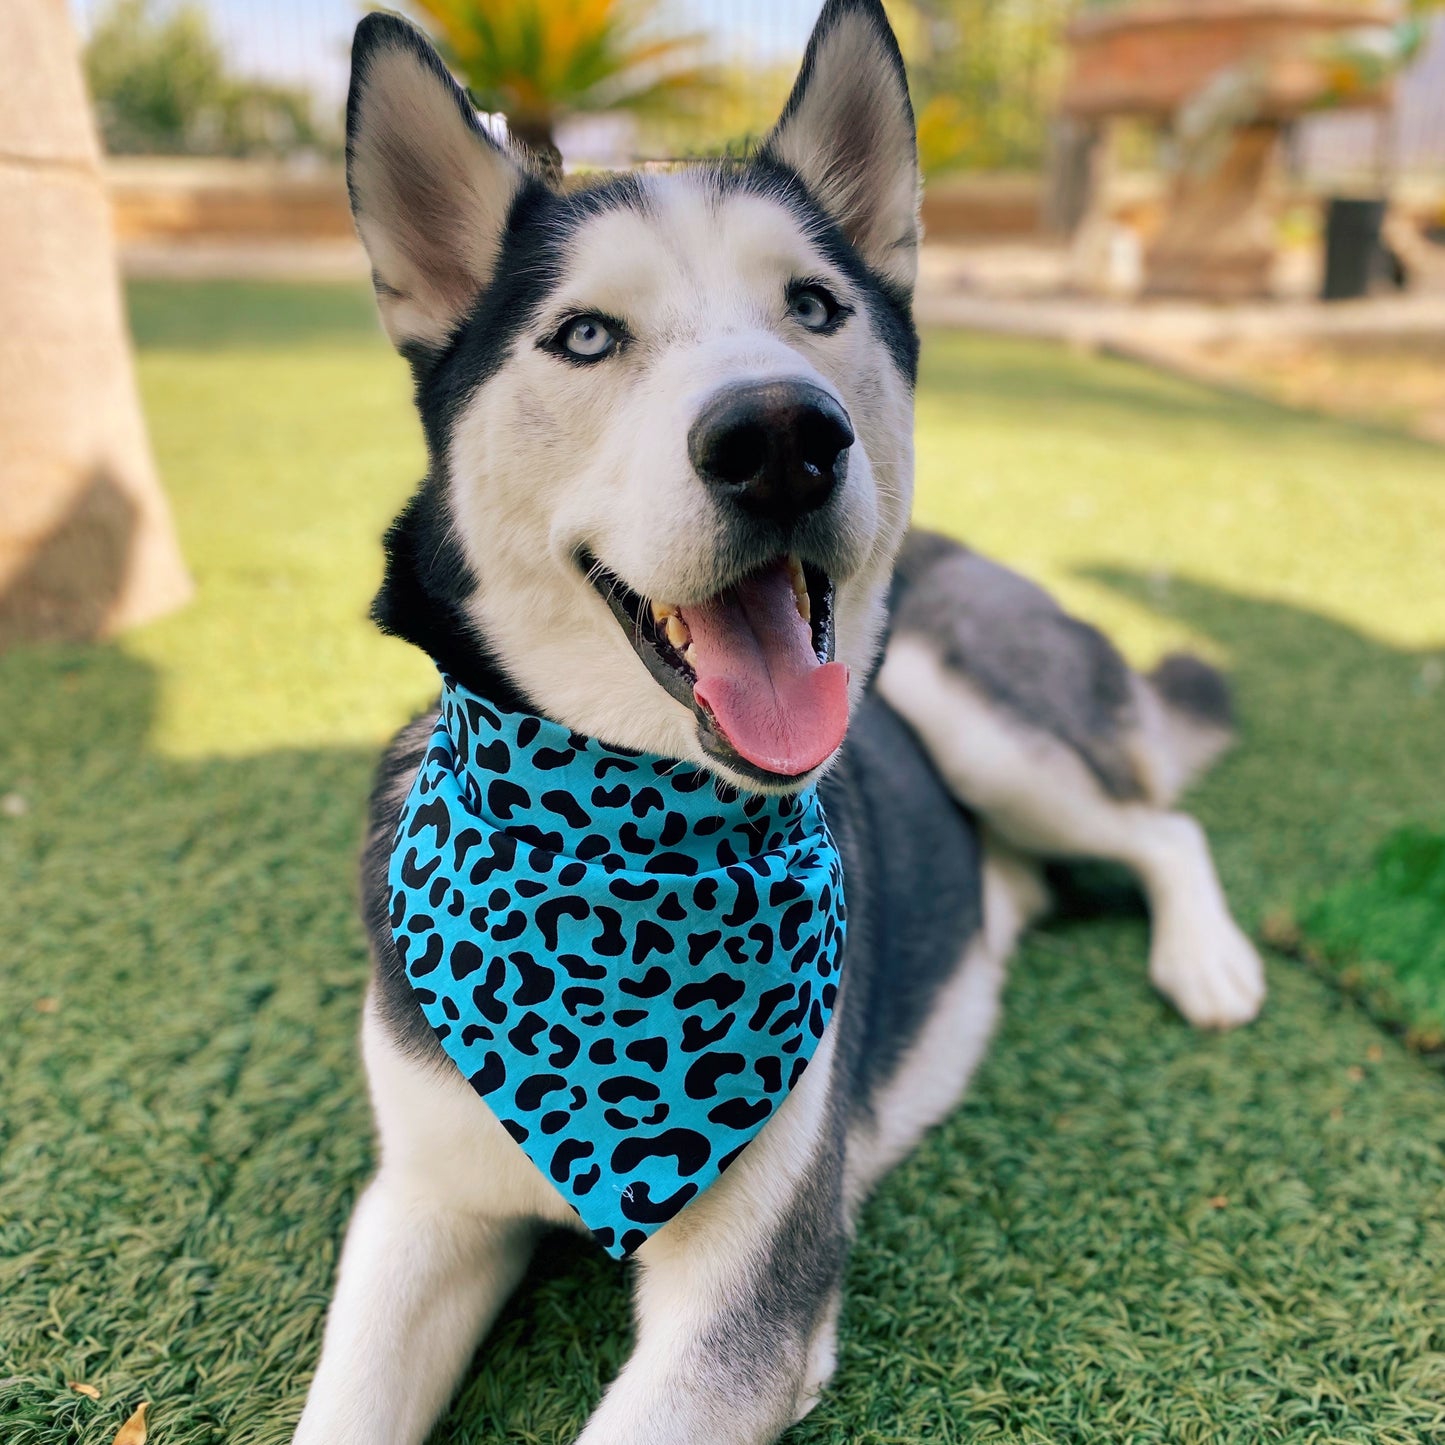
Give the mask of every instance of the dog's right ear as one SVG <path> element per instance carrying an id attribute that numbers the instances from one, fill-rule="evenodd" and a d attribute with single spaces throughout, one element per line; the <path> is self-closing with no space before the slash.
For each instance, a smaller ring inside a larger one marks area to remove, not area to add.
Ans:
<path id="1" fill-rule="evenodd" d="M 355 223 L 370 258 L 382 322 L 396 347 L 408 356 L 441 350 L 493 274 L 509 209 L 527 174 L 522 163 L 486 134 L 469 100 L 420 31 L 397 16 L 380 12 L 367 15 L 359 24 L 354 37 L 347 111 L 347 183 Z"/>

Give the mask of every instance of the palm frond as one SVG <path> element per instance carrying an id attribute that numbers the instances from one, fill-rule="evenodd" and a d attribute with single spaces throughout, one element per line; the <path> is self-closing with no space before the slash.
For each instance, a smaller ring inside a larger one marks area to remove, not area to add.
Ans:
<path id="1" fill-rule="evenodd" d="M 716 93 L 721 78 L 704 59 L 706 36 L 695 33 L 670 33 L 662 29 L 663 0 L 410 0 L 410 8 L 434 33 L 482 107 L 505 112 L 533 132 L 548 132 L 566 114 L 619 110 L 686 113 L 702 98 Z"/>

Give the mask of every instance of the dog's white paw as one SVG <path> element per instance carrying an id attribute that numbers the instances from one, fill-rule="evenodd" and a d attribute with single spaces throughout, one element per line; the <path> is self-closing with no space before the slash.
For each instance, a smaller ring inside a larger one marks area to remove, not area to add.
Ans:
<path id="1" fill-rule="evenodd" d="M 1228 915 L 1206 928 L 1176 928 L 1157 934 L 1151 952 L 1149 976 L 1154 986 L 1168 998 L 1189 1022 L 1199 1028 L 1224 1029 L 1247 1023 L 1257 1015 L 1267 994 L 1263 964 L 1253 944 Z"/>

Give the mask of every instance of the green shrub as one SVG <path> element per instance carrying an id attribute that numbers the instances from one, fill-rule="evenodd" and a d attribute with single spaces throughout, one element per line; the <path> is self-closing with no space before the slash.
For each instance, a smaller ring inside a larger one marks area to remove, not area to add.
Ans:
<path id="1" fill-rule="evenodd" d="M 96 24 L 84 51 L 85 67 L 105 147 L 111 154 L 277 155 L 304 149 L 337 150 L 337 143 L 314 120 L 312 98 L 305 90 L 235 77 L 230 72 L 204 9 L 193 2 L 160 9 L 152 0 L 114 0 Z"/>

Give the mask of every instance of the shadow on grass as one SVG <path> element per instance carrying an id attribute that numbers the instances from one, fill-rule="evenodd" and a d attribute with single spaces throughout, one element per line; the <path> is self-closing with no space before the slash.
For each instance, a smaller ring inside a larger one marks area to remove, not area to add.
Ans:
<path id="1" fill-rule="evenodd" d="M 271 350 L 344 341 L 370 343 L 385 349 L 371 289 L 365 282 L 298 283 L 219 281 L 130 281 L 125 289 L 132 332 L 138 347 L 217 351 L 245 347 L 264 347 Z"/>
<path id="2" fill-rule="evenodd" d="M 6 1445 L 108 1442 L 139 1396 L 155 1401 L 151 1422 L 174 1445 L 243 1438 L 266 1445 L 287 1441 L 315 1358 L 345 1218 L 371 1165 L 370 1122 L 355 1039 L 368 964 L 356 906 L 355 861 L 374 756 L 364 749 L 283 749 L 251 757 L 182 762 L 157 755 L 148 744 L 158 691 L 152 669 L 113 646 L 25 648 L 0 659 L 0 793 L 12 801 L 0 822 L 0 869 L 16 912 L 0 998 L 12 1026 L 0 1036 L 0 1429 Z M 515 1425 L 515 1380 L 542 1376 L 537 1360 L 578 1350 L 574 1310 L 614 1323 L 627 1317 L 620 1272 L 599 1252 L 559 1235 L 545 1242 L 531 1278 L 486 1345 L 486 1362 L 457 1408 L 470 1424 Z M 556 1439 L 578 1424 L 586 1407 L 572 1375 L 553 1401 Z M 623 1335 L 586 1341 L 597 1390 L 620 1363 Z M 66 1389 L 66 1380 L 95 1380 L 105 1388 L 102 1408 Z"/>
<path id="3" fill-rule="evenodd" d="M 163 758 L 148 743 L 158 692 L 154 672 L 115 647 L 24 649 L 0 660 L 0 791 L 22 799 L 0 822 L 0 874 L 7 878 L 16 953 L 0 981 L 11 1026 L 0 1037 L 0 1377 L 0 1433 L 8 1445 L 104 1444 L 143 1393 L 168 1445 L 235 1439 L 283 1445 L 314 1362 L 344 1219 L 370 1164 L 369 1126 L 355 1038 L 367 963 L 351 882 L 373 756 L 365 749 L 296 749 L 195 762 Z M 1399 653 L 1329 619 L 1181 580 L 1166 590 L 1131 572 L 1097 571 L 1094 578 L 1213 635 L 1233 657 L 1245 741 L 1201 799 L 1229 885 L 1249 917 L 1279 898 L 1302 897 L 1366 855 L 1386 829 L 1436 807 L 1445 757 L 1441 691 L 1428 687 L 1432 657 Z M 1076 1002 L 1115 1021 L 1136 1059 L 1118 1062 L 1125 1098 L 1099 1097 L 1100 1118 L 1150 1091 L 1149 1069 L 1198 1056 L 1223 1080 L 1282 1061 L 1260 1097 L 1293 1098 L 1323 1046 L 1312 1040 L 1307 1063 L 1283 1056 L 1291 1031 L 1200 1044 L 1179 1025 L 1162 1030 L 1139 966 L 1100 978 L 1098 934 L 1055 932 L 1046 979 L 1021 969 L 1005 1059 L 984 1078 L 971 1123 L 947 1130 L 962 1152 L 950 1163 L 935 1142 L 919 1169 L 994 1170 L 982 1124 L 1009 1116 L 1025 1091 L 1039 1120 L 1078 1096 Z M 595 1251 L 552 1241 L 480 1354 L 439 1438 L 462 1445 L 498 1438 L 568 1441 L 626 1348 L 624 1277 Z M 848 1351 L 833 1403 L 794 1437 L 818 1442 L 852 1439 L 849 1412 L 885 1408 L 871 1376 Z M 1142 1239 L 1166 1229 L 1151 1195 L 1131 1201 L 1129 1179 L 1168 1179 L 1178 1145 L 1145 1138 L 1112 1190 Z M 941 1306 L 901 1259 L 865 1247 L 857 1278 L 903 1290 L 888 1313 Z M 921 1206 L 917 1171 L 900 1174 L 868 1215 L 881 1240 L 907 1233 Z M 1101 1168 L 1101 1140 L 1051 1133 L 1036 1191 L 1053 1170 L 1086 1179 Z M 965 1259 L 1009 1208 L 948 1216 L 949 1251 Z M 903 1347 L 868 1321 L 873 1295 L 860 1290 L 858 1347 L 885 1372 Z M 1312 1141 L 1271 1138 L 1268 1109 L 1248 1116 L 1261 1155 L 1314 1157 Z M 1045 1428 L 1055 1384 L 1047 1372 L 1014 1387 L 1021 1411 Z M 942 1336 L 929 1351 L 963 1371 L 970 1341 Z M 72 1394 L 65 1380 L 102 1381 L 100 1406 Z M 1016 1133 L 999 1146 L 1008 1171 L 1000 1190 L 1018 1173 Z M 986 1394 L 992 1363 L 982 1359 L 974 1384 Z M 1241 1065 L 1223 1049 L 1256 1050 Z M 965 1411 L 963 1387 L 944 1410 Z M 1016 1328 L 1033 1328 L 1026 1299 Z"/>

